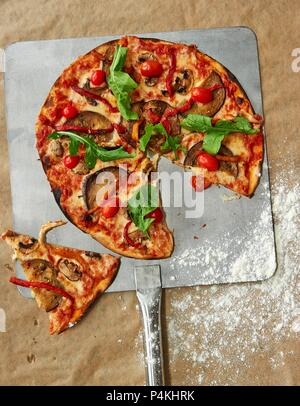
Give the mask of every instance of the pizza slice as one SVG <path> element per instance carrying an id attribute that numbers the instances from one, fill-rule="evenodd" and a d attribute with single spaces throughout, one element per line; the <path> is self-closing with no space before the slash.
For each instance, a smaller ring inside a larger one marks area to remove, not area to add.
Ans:
<path id="1" fill-rule="evenodd" d="M 1 238 L 9 244 L 14 251 L 13 258 L 19 261 L 25 273 L 27 281 L 13 277 L 9 281 L 20 286 L 31 288 L 38 306 L 48 312 L 50 323 L 50 334 L 59 334 L 67 328 L 73 326 L 83 315 L 96 298 L 107 289 L 114 279 L 118 270 L 120 259 L 108 254 L 102 254 L 54 245 L 46 242 L 46 233 L 56 227 L 67 224 L 63 221 L 48 222 L 41 227 L 38 240 L 30 236 L 21 234 L 8 230 L 3 233 Z"/>

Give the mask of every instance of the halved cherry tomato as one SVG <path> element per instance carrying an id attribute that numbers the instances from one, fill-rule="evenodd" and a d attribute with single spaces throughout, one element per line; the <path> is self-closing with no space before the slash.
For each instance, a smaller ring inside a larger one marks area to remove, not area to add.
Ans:
<path id="1" fill-rule="evenodd" d="M 105 82 L 106 78 L 106 74 L 104 70 L 97 70 L 93 72 L 91 76 L 91 83 L 96 86 L 102 85 Z"/>
<path id="2" fill-rule="evenodd" d="M 67 155 L 64 159 L 64 164 L 67 168 L 72 169 L 78 165 L 80 159 L 79 156 L 75 156 Z"/>
<path id="3" fill-rule="evenodd" d="M 194 190 L 198 192 L 201 192 L 211 186 L 211 182 L 204 178 L 202 182 L 202 176 L 198 176 L 194 175 L 191 179 L 191 184 Z"/>
<path id="4" fill-rule="evenodd" d="M 71 105 L 73 104 L 68 104 L 67 107 L 66 105 L 62 111 L 63 116 L 68 119 L 73 118 L 78 115 L 78 111 L 75 106 Z"/>
<path id="5" fill-rule="evenodd" d="M 198 155 L 197 160 L 197 164 L 201 167 L 206 169 L 209 171 L 217 171 L 219 167 L 219 163 L 217 159 L 213 156 L 205 152 L 202 152 Z"/>
<path id="6" fill-rule="evenodd" d="M 154 60 L 148 60 L 144 62 L 143 62 L 141 66 L 141 74 L 146 77 L 158 77 L 162 74 L 163 70 L 163 68 L 161 64 L 158 61 Z"/>
<path id="7" fill-rule="evenodd" d="M 106 218 L 111 218 L 115 216 L 118 213 L 119 209 L 119 200 L 117 196 L 116 198 L 109 201 L 103 206 L 101 211 L 102 215 Z"/>
<path id="8" fill-rule="evenodd" d="M 192 90 L 192 99 L 197 102 L 204 103 L 204 104 L 207 103 L 211 102 L 213 99 L 213 94 L 211 90 L 206 88 L 198 87 L 194 87 Z"/>
<path id="9" fill-rule="evenodd" d="M 163 219 L 163 213 L 162 211 L 158 206 L 155 210 L 145 216 L 145 218 L 151 218 L 155 219 L 156 224 L 157 223 L 160 223 Z"/>

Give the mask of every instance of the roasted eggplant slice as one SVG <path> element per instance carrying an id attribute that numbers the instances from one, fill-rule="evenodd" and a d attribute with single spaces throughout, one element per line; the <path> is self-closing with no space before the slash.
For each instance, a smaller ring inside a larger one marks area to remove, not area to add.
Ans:
<path id="1" fill-rule="evenodd" d="M 113 166 L 111 167 L 104 168 L 91 174 L 86 177 L 83 183 L 82 189 L 84 201 L 87 209 L 90 210 L 98 206 L 99 206 L 99 202 L 106 198 L 106 195 L 114 194 L 114 195 L 118 194 L 119 187 L 121 182 L 127 181 L 128 172 L 123 169 Z M 121 173 L 122 179 L 119 178 Z"/>
<path id="2" fill-rule="evenodd" d="M 90 111 L 84 111 L 82 112 L 81 112 L 75 117 L 67 120 L 65 123 L 66 126 L 70 125 L 71 126 L 77 126 L 90 129 L 93 130 L 100 131 L 105 131 L 112 126 L 110 122 L 106 117 L 99 113 Z"/>
<path id="3" fill-rule="evenodd" d="M 235 177 L 235 179 L 238 175 L 238 166 L 237 162 L 221 160 L 219 160 L 219 171 L 225 172 L 230 175 Z M 233 155 L 232 151 L 228 148 L 226 146 L 222 145 L 218 153 L 218 155 L 232 157 Z"/>
<path id="4" fill-rule="evenodd" d="M 203 144 L 203 142 L 201 141 L 197 143 L 194 146 L 189 149 L 185 158 L 184 163 L 185 166 L 195 166 L 196 160 L 197 157 L 202 150 Z"/>
<path id="5" fill-rule="evenodd" d="M 28 240 L 29 241 L 25 243 L 21 241 L 19 243 L 19 248 L 20 252 L 24 254 L 28 254 L 35 250 L 38 244 L 38 242 L 35 238 L 31 238 Z"/>
<path id="6" fill-rule="evenodd" d="M 213 91 L 213 95 L 214 97 L 212 101 L 206 104 L 195 102 L 191 108 L 184 114 L 198 114 L 205 115 L 211 117 L 215 115 L 220 109 L 224 103 L 226 94 L 225 88 L 220 88 Z M 220 77 L 214 70 L 209 77 L 205 80 L 201 87 L 206 88 L 210 88 L 216 85 L 222 85 L 223 87 L 223 83 Z"/>

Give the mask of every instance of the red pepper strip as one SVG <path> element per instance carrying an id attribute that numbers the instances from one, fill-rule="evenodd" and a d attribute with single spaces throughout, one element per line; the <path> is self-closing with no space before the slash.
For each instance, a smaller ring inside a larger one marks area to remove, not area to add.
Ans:
<path id="1" fill-rule="evenodd" d="M 71 301 L 72 302 L 74 302 L 74 298 L 65 291 L 48 283 L 44 282 L 32 281 L 23 280 L 15 277 L 11 277 L 9 281 L 14 284 L 17 285 L 29 288 L 38 288 L 45 289 L 51 291 L 53 291 L 65 297 Z"/>
<path id="2" fill-rule="evenodd" d="M 209 88 L 206 88 L 212 92 L 218 89 L 224 88 L 224 86 L 220 84 L 216 84 L 214 85 Z"/>
<path id="3" fill-rule="evenodd" d="M 161 122 L 161 123 L 164 127 L 167 133 L 170 134 L 171 132 L 171 126 L 169 120 L 168 121 L 167 117 L 162 117 Z"/>
<path id="4" fill-rule="evenodd" d="M 173 78 L 176 68 L 176 57 L 175 50 L 173 49 L 171 49 L 169 55 L 170 53 L 170 66 L 169 71 L 166 78 L 166 88 L 168 92 L 170 97 L 173 96 L 174 92 L 174 90 L 172 84 Z"/>
<path id="5" fill-rule="evenodd" d="M 72 90 L 81 95 L 82 96 L 90 98 L 96 100 L 100 101 L 107 106 L 110 112 L 115 113 L 119 111 L 116 107 L 114 107 L 110 104 L 108 100 L 99 95 L 97 95 L 85 89 L 81 88 L 77 86 L 72 86 Z"/>
<path id="6" fill-rule="evenodd" d="M 127 131 L 126 127 L 122 126 L 124 125 L 118 124 L 113 123 L 112 125 L 115 130 L 116 128 L 116 131 L 120 134 L 125 134 Z"/>
<path id="7" fill-rule="evenodd" d="M 124 232 L 124 237 L 126 241 L 129 245 L 134 247 L 135 248 L 141 248 L 141 243 L 137 243 L 135 242 L 129 237 L 128 232 L 130 225 L 131 227 L 132 222 L 131 220 L 125 225 Z"/>
<path id="8" fill-rule="evenodd" d="M 160 122 L 161 118 L 161 116 L 159 116 L 159 115 L 155 113 L 150 109 L 149 111 L 148 109 L 147 116 L 149 117 L 147 117 L 151 123 L 152 124 L 156 124 Z"/>
<path id="9" fill-rule="evenodd" d="M 113 126 L 108 127 L 110 128 L 96 130 L 94 129 L 90 129 L 86 127 L 77 126 L 67 125 L 59 125 L 61 126 L 56 126 L 56 130 L 59 131 L 74 131 L 81 132 L 93 135 L 110 133 L 111 132 L 113 131 Z"/>

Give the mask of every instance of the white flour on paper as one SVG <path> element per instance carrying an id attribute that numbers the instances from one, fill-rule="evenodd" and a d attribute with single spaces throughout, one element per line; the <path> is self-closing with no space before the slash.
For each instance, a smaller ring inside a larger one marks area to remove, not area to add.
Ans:
<path id="1" fill-rule="evenodd" d="M 193 374 L 198 379 L 192 381 L 196 384 L 205 383 L 206 371 L 216 365 L 219 370 L 213 373 L 215 385 L 224 381 L 224 375 L 228 384 L 234 384 L 238 378 L 240 368 L 250 368 L 249 354 L 254 354 L 270 349 L 273 344 L 281 342 L 285 338 L 300 335 L 300 263 L 299 252 L 300 230 L 300 185 L 288 186 L 288 178 L 297 179 L 291 172 L 276 181 L 272 196 L 276 239 L 279 262 L 276 275 L 267 281 L 253 284 L 240 284 L 224 286 L 196 287 L 183 297 L 180 293 L 172 295 L 170 313 L 168 317 L 168 334 L 171 368 L 176 366 L 179 361 L 187 362 L 193 369 Z M 248 261 L 249 256 L 255 258 L 255 251 L 247 243 L 233 266 L 232 273 L 248 272 L 247 267 L 251 266 Z M 280 351 L 269 361 L 271 369 L 284 365 L 284 358 L 291 355 Z M 259 235 L 262 249 L 266 252 L 265 261 L 269 261 L 267 244 L 263 235 Z M 218 250 L 218 256 L 225 256 L 226 246 Z M 265 222 L 264 212 L 260 221 Z M 235 372 L 230 368 L 234 364 Z M 201 260 L 208 260 L 204 255 Z M 206 255 L 211 256 L 210 252 Z"/>

